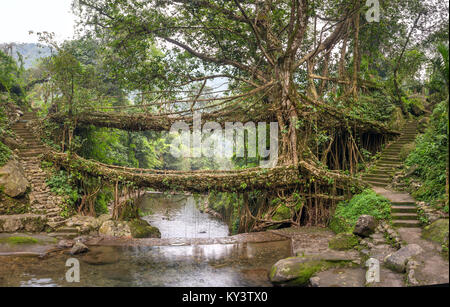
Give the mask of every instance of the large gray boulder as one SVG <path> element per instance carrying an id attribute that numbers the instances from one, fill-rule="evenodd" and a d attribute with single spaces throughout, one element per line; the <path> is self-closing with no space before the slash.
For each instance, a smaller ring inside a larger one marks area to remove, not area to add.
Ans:
<path id="1" fill-rule="evenodd" d="M 339 255 L 312 255 L 305 257 L 301 256 L 282 259 L 272 266 L 269 276 L 270 281 L 275 285 L 284 286 L 305 286 L 309 285 L 311 277 L 313 277 L 318 272 L 336 267 L 340 267 L 351 263 L 352 256 L 351 258 Z"/>
<path id="2" fill-rule="evenodd" d="M 406 271 L 406 267 L 409 259 L 422 253 L 423 249 L 419 245 L 415 244 L 409 244 L 396 252 L 389 255 L 384 259 L 385 266 L 396 272 L 403 273 Z"/>
<path id="3" fill-rule="evenodd" d="M 13 159 L 6 164 L 0 168 L 0 189 L 7 195 L 14 198 L 19 197 L 25 194 L 27 190 L 30 185 L 27 179 L 26 179 L 24 171 L 20 163 Z"/>
<path id="4" fill-rule="evenodd" d="M 38 232 L 42 232 L 45 228 L 47 220 L 45 216 L 41 215 L 27 214 L 23 214 L 21 215 L 12 215 L 0 216 L 0 232 L 12 233 L 17 232 L 31 232 L 33 233 Z"/>
<path id="5" fill-rule="evenodd" d="M 377 226 L 377 222 L 375 218 L 373 216 L 367 215 L 361 215 L 358 219 L 354 228 L 353 234 L 363 237 L 367 237 L 374 233 Z"/>

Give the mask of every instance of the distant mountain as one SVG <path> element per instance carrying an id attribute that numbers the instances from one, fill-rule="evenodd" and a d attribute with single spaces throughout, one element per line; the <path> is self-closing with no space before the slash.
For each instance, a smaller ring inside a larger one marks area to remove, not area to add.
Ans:
<path id="1" fill-rule="evenodd" d="M 37 62 L 39 58 L 47 57 L 51 55 L 51 51 L 50 47 L 34 43 L 27 43 L 15 44 L 17 43 L 10 44 L 2 43 L 0 45 L 0 49 L 13 56 L 14 59 L 18 60 L 17 52 L 19 52 L 23 57 L 25 69 L 33 67 Z"/>

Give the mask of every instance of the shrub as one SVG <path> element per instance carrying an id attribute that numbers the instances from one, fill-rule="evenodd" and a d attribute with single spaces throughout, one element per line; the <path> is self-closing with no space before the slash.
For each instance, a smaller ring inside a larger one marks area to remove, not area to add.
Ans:
<path id="1" fill-rule="evenodd" d="M 71 184 L 72 176 L 62 170 L 56 173 L 45 182 L 50 188 L 52 192 L 58 195 L 62 196 L 67 197 L 67 202 L 72 208 L 76 208 L 76 204 L 80 197 L 78 189 Z"/>
<path id="2" fill-rule="evenodd" d="M 10 158 L 11 154 L 11 150 L 5 145 L 0 141 L 0 167 L 4 165 Z"/>
<path id="3" fill-rule="evenodd" d="M 415 147 L 415 143 L 414 142 L 412 143 L 406 144 L 402 147 L 400 151 L 399 156 L 402 161 L 405 161 L 412 151 L 414 151 Z"/>
<path id="4" fill-rule="evenodd" d="M 368 189 L 356 195 L 349 201 L 343 201 L 338 204 L 329 226 L 335 233 L 347 232 L 351 231 L 358 219 L 362 215 L 370 215 L 379 220 L 386 220 L 390 219 L 391 211 L 391 204 L 387 199 L 375 193 L 374 191 Z"/>
<path id="5" fill-rule="evenodd" d="M 421 180 L 423 184 L 418 190 L 413 192 L 413 196 L 420 200 L 433 203 L 445 199 L 446 169 L 446 163 L 448 155 L 448 116 L 446 107 L 448 100 L 437 105 L 434 111 L 429 125 L 424 134 L 419 136 L 416 140 L 416 146 L 406 160 L 406 166 L 416 165 L 417 168 L 414 174 Z"/>

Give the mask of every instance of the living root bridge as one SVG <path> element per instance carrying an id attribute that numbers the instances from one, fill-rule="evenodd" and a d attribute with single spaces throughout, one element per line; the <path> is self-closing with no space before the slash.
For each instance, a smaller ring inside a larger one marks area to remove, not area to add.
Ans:
<path id="1" fill-rule="evenodd" d="M 108 181 L 124 184 L 131 183 L 138 187 L 155 189 L 161 191 L 175 190 L 201 193 L 210 191 L 229 192 L 240 192 L 258 190 L 286 189 L 291 187 L 310 184 L 312 178 L 323 185 L 335 187 L 347 191 L 353 188 L 360 189 L 364 184 L 360 181 L 348 176 L 322 170 L 304 161 L 297 166 L 280 166 L 270 169 L 254 168 L 242 170 L 221 171 L 217 170 L 183 172 L 184 171 L 168 171 L 128 168 L 103 164 L 95 161 L 85 159 L 74 154 L 58 153 L 49 151 L 44 154 L 44 159 L 69 170 L 75 170 L 87 175 L 101 178 Z"/>

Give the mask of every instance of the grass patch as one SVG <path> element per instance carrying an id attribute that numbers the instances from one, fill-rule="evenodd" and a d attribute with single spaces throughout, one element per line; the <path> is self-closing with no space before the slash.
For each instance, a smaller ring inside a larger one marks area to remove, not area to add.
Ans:
<path id="1" fill-rule="evenodd" d="M 13 245 L 32 244 L 37 244 L 38 242 L 38 240 L 34 238 L 30 237 L 26 237 L 16 236 L 18 237 L 14 237 L 0 238 L 0 243 L 5 243 Z"/>
<path id="2" fill-rule="evenodd" d="M 359 244 L 358 238 L 354 235 L 345 233 L 341 233 L 329 241 L 329 248 L 331 249 L 340 251 L 353 249 L 355 247 Z"/>
<path id="3" fill-rule="evenodd" d="M 372 189 L 368 189 L 356 195 L 349 201 L 343 201 L 338 204 L 335 213 L 330 222 L 329 227 L 336 233 L 351 232 L 358 219 L 361 215 L 370 215 L 374 217 L 378 220 L 389 220 L 391 217 L 391 203 L 385 198 L 377 194 Z"/>

